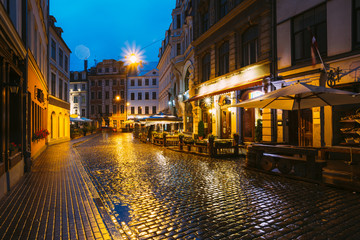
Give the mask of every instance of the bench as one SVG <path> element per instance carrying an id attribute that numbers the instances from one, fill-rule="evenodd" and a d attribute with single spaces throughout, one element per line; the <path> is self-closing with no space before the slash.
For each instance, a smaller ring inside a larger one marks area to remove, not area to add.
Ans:
<path id="1" fill-rule="evenodd" d="M 310 148 L 294 147 L 294 146 L 255 144 L 248 147 L 247 166 L 252 167 L 258 168 L 262 169 L 266 171 L 270 171 L 277 167 L 281 173 L 286 174 L 290 173 L 294 167 L 294 174 L 301 177 L 305 177 L 313 179 L 317 179 L 321 178 L 322 174 L 322 167 L 325 165 L 326 161 L 322 160 L 316 160 L 318 153 L 317 149 Z"/>

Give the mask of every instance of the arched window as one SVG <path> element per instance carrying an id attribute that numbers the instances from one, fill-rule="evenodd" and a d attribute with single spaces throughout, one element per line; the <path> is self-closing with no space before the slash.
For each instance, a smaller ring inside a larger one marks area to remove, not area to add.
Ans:
<path id="1" fill-rule="evenodd" d="M 189 70 L 187 70 L 184 80 L 184 92 L 188 91 L 189 89 L 189 80 L 190 74 Z"/>

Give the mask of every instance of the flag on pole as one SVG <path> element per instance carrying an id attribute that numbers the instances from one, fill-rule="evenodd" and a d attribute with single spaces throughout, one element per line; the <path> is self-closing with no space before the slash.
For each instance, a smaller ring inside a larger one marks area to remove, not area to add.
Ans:
<path id="1" fill-rule="evenodd" d="M 311 49 L 312 65 L 314 68 L 316 64 L 316 53 L 318 52 L 318 48 L 317 43 L 315 36 L 312 37 Z"/>

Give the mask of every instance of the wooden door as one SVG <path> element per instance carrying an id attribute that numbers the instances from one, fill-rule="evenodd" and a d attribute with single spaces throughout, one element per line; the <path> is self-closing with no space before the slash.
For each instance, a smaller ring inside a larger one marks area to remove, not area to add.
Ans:
<path id="1" fill-rule="evenodd" d="M 204 130 L 205 136 L 208 136 L 208 134 L 212 133 L 212 114 L 210 114 L 204 110 L 203 113 L 203 117 L 202 115 L 203 119 L 202 117 L 204 124 Z"/>
<path id="2" fill-rule="evenodd" d="M 301 146 L 312 146 L 313 142 L 313 126 L 312 109 L 303 109 L 305 110 L 301 110 Z"/>
<path id="3" fill-rule="evenodd" d="M 254 142 L 255 128 L 255 115 L 254 111 L 256 111 L 252 108 L 248 108 L 250 109 L 244 109 L 242 112 L 242 130 L 243 138 L 245 142 Z"/>
<path id="4" fill-rule="evenodd" d="M 223 139 L 227 139 L 231 138 L 231 112 L 230 112 L 226 110 L 222 110 L 221 119 L 221 138 Z"/>

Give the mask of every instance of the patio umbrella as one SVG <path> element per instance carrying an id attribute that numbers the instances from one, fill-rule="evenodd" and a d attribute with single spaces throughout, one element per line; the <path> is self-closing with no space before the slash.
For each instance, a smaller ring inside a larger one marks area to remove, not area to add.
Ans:
<path id="1" fill-rule="evenodd" d="M 84 117 L 79 119 L 83 120 L 85 122 L 92 122 L 92 120 Z"/>
<path id="2" fill-rule="evenodd" d="M 307 84 L 299 82 L 298 83 L 273 91 L 256 98 L 247 100 L 227 107 L 259 108 L 264 108 L 288 110 L 298 110 L 323 106 L 330 106 L 360 103 L 360 97 L 358 93 L 351 92 Z M 300 111 L 298 111 L 298 118 L 300 123 Z M 299 140 L 301 133 L 299 125 Z"/>
<path id="3" fill-rule="evenodd" d="M 73 122 L 83 122 L 85 121 L 79 118 L 71 118 L 70 116 L 70 121 Z"/>

